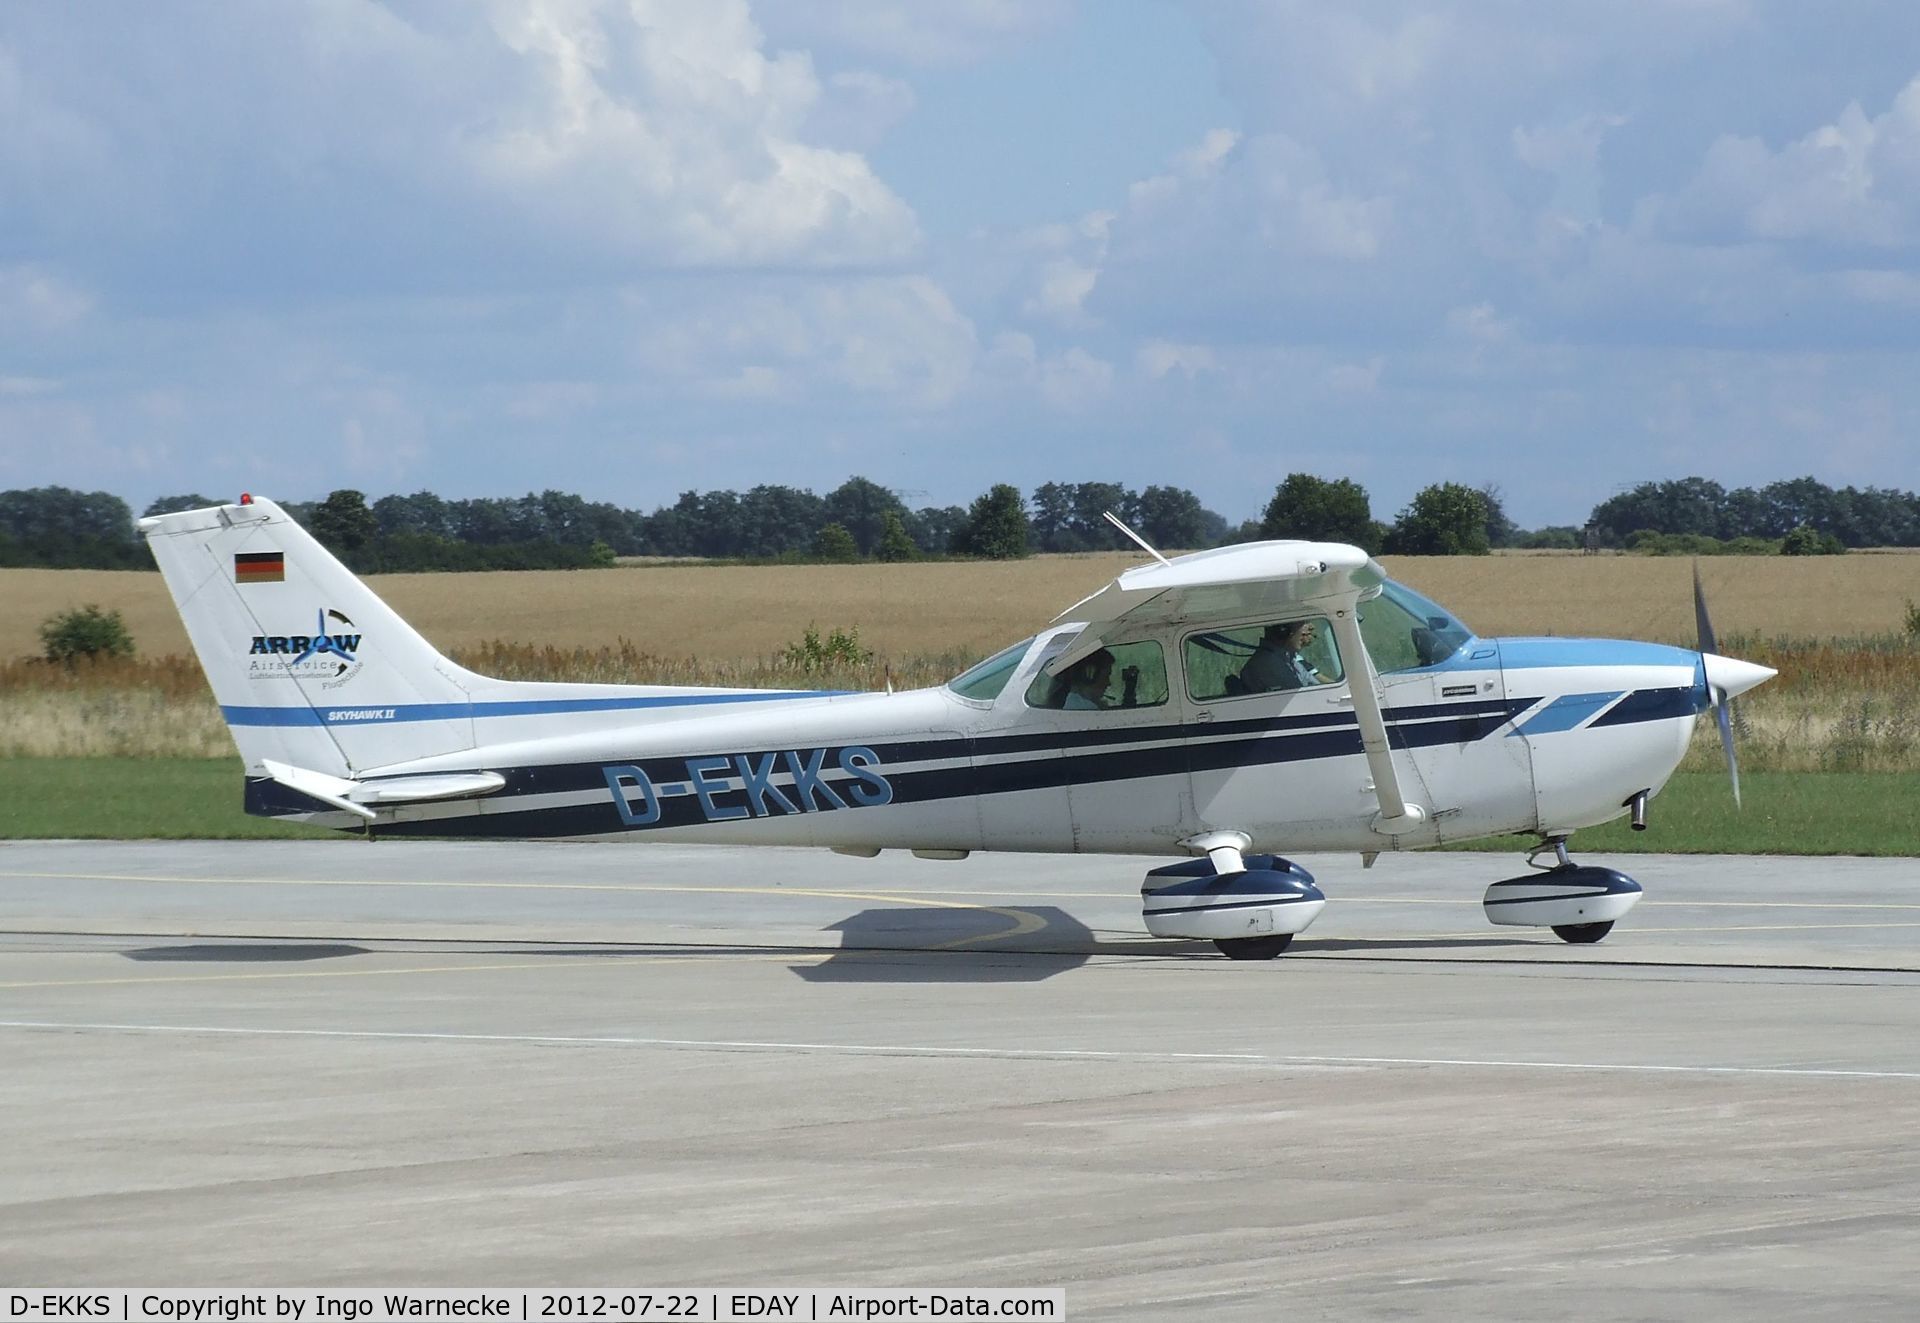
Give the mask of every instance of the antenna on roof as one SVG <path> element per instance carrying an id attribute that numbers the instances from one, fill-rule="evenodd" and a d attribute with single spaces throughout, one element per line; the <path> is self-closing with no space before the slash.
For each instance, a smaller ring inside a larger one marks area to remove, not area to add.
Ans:
<path id="1" fill-rule="evenodd" d="M 1110 511 L 1104 511 L 1103 518 L 1158 561 L 1162 566 L 1171 564 L 1162 554 L 1141 537 Z"/>

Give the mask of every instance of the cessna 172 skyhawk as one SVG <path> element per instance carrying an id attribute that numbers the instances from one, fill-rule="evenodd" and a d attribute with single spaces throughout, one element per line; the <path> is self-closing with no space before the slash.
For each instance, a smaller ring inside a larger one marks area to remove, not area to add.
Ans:
<path id="1" fill-rule="evenodd" d="M 1144 924 L 1156 936 L 1211 940 L 1233 958 L 1272 958 L 1316 917 L 1326 900 L 1306 871 L 1269 851 L 1396 851 L 1497 834 L 1533 835 L 1557 864 L 1489 886 L 1484 909 L 1493 923 L 1549 927 L 1570 942 L 1596 941 L 1639 899 L 1640 886 L 1616 871 L 1572 864 L 1564 843 L 1574 830 L 1632 813 L 1636 826 L 1681 759 L 1698 713 L 1717 705 L 1732 770 L 1726 703 L 1775 672 L 1716 654 L 1700 597 L 1701 651 L 1633 642 L 1548 638 L 1480 638 L 1351 546 L 1291 540 L 1232 546 L 1141 564 L 1062 614 L 1052 625 L 936 688 L 897 693 L 824 693 L 498 681 L 449 662 L 271 501 L 239 502 L 140 522 L 245 761 L 249 813 L 388 835 L 625 839 L 819 846 L 862 857 L 897 848 L 940 859 L 985 850 L 1188 855 L 1145 879 Z"/>

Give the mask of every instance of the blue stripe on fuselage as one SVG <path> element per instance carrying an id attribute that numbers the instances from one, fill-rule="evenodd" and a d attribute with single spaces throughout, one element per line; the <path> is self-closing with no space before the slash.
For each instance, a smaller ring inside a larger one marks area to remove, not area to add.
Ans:
<path id="1" fill-rule="evenodd" d="M 1517 637 L 1496 639 L 1501 667 L 1508 671 L 1537 668 L 1635 666 L 1670 666 L 1692 668 L 1698 663 L 1699 653 L 1690 650 L 1666 645 L 1624 640 L 1541 637 Z M 1438 669 L 1469 669 L 1464 662 L 1450 659 Z"/>
<path id="2" fill-rule="evenodd" d="M 375 703 L 339 704 L 319 708 L 222 705 L 222 714 L 230 725 L 284 727 L 380 724 L 568 714 L 573 713 L 651 709 L 841 696 L 851 691 L 756 691 L 748 693 L 602 697 L 593 698 L 384 705 Z"/>
<path id="3" fill-rule="evenodd" d="M 1533 736 L 1573 729 L 1607 705 L 1622 697 L 1624 690 L 1608 691 L 1560 696 L 1515 728 L 1510 734 Z"/>

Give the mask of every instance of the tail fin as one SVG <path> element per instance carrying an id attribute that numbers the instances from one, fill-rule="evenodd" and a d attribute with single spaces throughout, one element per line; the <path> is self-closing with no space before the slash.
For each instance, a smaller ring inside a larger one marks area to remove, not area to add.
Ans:
<path id="1" fill-rule="evenodd" d="M 370 767 L 475 747 L 470 689 L 478 678 L 447 660 L 274 503 L 257 501 L 159 516 L 139 521 L 250 774 L 260 776 L 266 759 L 342 778 Z"/>

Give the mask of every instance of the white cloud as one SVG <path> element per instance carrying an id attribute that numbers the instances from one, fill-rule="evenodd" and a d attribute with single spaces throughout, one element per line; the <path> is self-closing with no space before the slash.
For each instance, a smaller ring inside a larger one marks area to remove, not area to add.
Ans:
<path id="1" fill-rule="evenodd" d="M 908 409 L 935 408 L 948 402 L 967 385 L 978 350 L 974 329 L 937 284 L 924 276 L 755 283 L 685 307 L 635 291 L 628 315 L 636 328 L 633 363 L 657 390 L 689 389 L 790 399 L 846 389 Z"/>
<path id="2" fill-rule="evenodd" d="M 573 232 L 672 264 L 733 266 L 777 262 L 864 264 L 898 261 L 918 240 L 911 214 L 857 154 L 801 142 L 799 135 L 821 92 L 811 62 L 805 54 L 765 55 L 743 0 L 637 0 L 628 8 L 549 0 L 499 11 L 495 26 L 502 42 L 536 72 L 528 96 L 473 142 L 473 160 L 509 201 Z"/>
<path id="3" fill-rule="evenodd" d="M 1580 221 L 1591 221 L 1599 218 L 1601 185 L 1600 150 L 1607 134 L 1629 122 L 1625 116 L 1590 112 L 1529 127 L 1516 127 L 1511 134 L 1515 156 L 1524 164 L 1555 179 L 1555 192 L 1548 205 L 1552 214 Z"/>
<path id="4" fill-rule="evenodd" d="M 1396 234 L 1395 203 L 1389 195 L 1354 192 L 1335 179 L 1318 152 L 1285 134 L 1238 135 L 1214 131 L 1166 171 L 1131 185 L 1126 202 L 1112 220 L 1097 273 L 1082 304 L 1089 317 L 1142 332 L 1203 329 L 1203 338 L 1241 337 L 1251 325 L 1260 333 L 1300 332 L 1302 307 L 1341 299 L 1342 291 L 1375 286 L 1360 302 L 1401 296 L 1358 270 L 1391 257 Z"/>
<path id="5" fill-rule="evenodd" d="M 1087 315 L 1084 304 L 1098 282 L 1101 263 L 1107 251 L 1109 230 L 1116 214 L 1110 211 L 1094 211 L 1074 221 L 1033 227 L 1015 236 L 1009 248 L 1018 258 L 1034 262 L 1019 278 L 1031 291 L 1020 303 L 1021 315 L 1068 328 L 1086 328 L 1096 322 Z"/>
<path id="6" fill-rule="evenodd" d="M 1447 313 L 1446 326 L 1449 334 L 1476 344 L 1491 344 L 1511 339 L 1516 328 L 1510 319 L 1502 318 L 1491 303 L 1481 303 L 1453 308 Z"/>
<path id="7" fill-rule="evenodd" d="M 1046 263 L 1041 272 L 1040 289 L 1022 306 L 1026 315 L 1041 317 L 1066 326 L 1083 325 L 1086 320 L 1083 309 L 1084 302 L 1097 284 L 1098 268 L 1066 259 Z"/>
<path id="8" fill-rule="evenodd" d="M 22 326 L 44 332 L 69 330 L 87 317 L 95 305 L 93 296 L 56 274 L 34 264 L 0 267 L 0 327 Z"/>
<path id="9" fill-rule="evenodd" d="M 1074 0 L 773 0 L 756 6 L 756 17 L 780 40 L 809 47 L 832 46 L 857 55 L 923 66 L 951 66 L 971 63 L 1059 27 L 1075 10 Z"/>
<path id="10" fill-rule="evenodd" d="M 1111 364 L 1076 346 L 1061 355 L 1044 360 L 1040 370 L 1040 390 L 1043 399 L 1051 406 L 1069 412 L 1083 411 L 1092 407 L 1106 396 L 1113 383 L 1114 371 Z"/>
<path id="11" fill-rule="evenodd" d="M 1202 374 L 1222 371 L 1222 365 L 1216 352 L 1207 346 L 1198 344 L 1181 344 L 1163 340 L 1151 340 L 1140 346 L 1136 352 L 1135 360 L 1137 368 L 1150 378 L 1158 380 L 1176 372 L 1191 380 Z"/>
<path id="12" fill-rule="evenodd" d="M 1337 363 L 1328 368 L 1325 374 L 1326 384 L 1336 392 L 1350 394 L 1371 394 L 1378 390 L 1386 361 L 1384 356 L 1374 355 L 1363 363 Z"/>
<path id="13" fill-rule="evenodd" d="M 511 0 L 402 9 L 319 0 L 291 0 L 268 10 L 127 10 L 83 43 L 45 14 L 0 27 L 0 186 L 33 241 L 84 263 L 149 247 L 166 251 L 171 264 L 152 273 L 192 290 L 241 280 L 257 291 L 305 281 L 330 293 L 351 285 L 391 292 L 412 282 L 535 280 L 554 272 L 616 274 L 652 267 L 895 267 L 917 250 L 917 220 L 857 151 L 812 137 L 816 119 L 861 92 L 869 109 L 901 89 L 851 74 L 825 89 L 806 52 L 769 52 L 743 0 Z"/>
<path id="14" fill-rule="evenodd" d="M 1920 241 L 1920 77 L 1905 86 L 1885 113 L 1870 118 L 1857 102 L 1849 104 L 1836 119 L 1774 152 L 1759 138 L 1725 135 L 1712 143 L 1695 178 L 1670 198 L 1650 198 L 1641 209 L 1642 226 L 1682 238 L 1822 241 L 1893 248 Z"/>
<path id="15" fill-rule="evenodd" d="M 857 152 L 872 149 L 911 114 L 917 100 L 912 87 L 906 81 L 863 70 L 836 72 L 826 79 L 805 122 L 805 134 L 825 145 Z"/>
<path id="16" fill-rule="evenodd" d="M 1848 296 L 1866 303 L 1920 309 L 1920 274 L 1911 271 L 1879 269 L 1862 269 L 1840 272 L 1839 282 Z"/>

